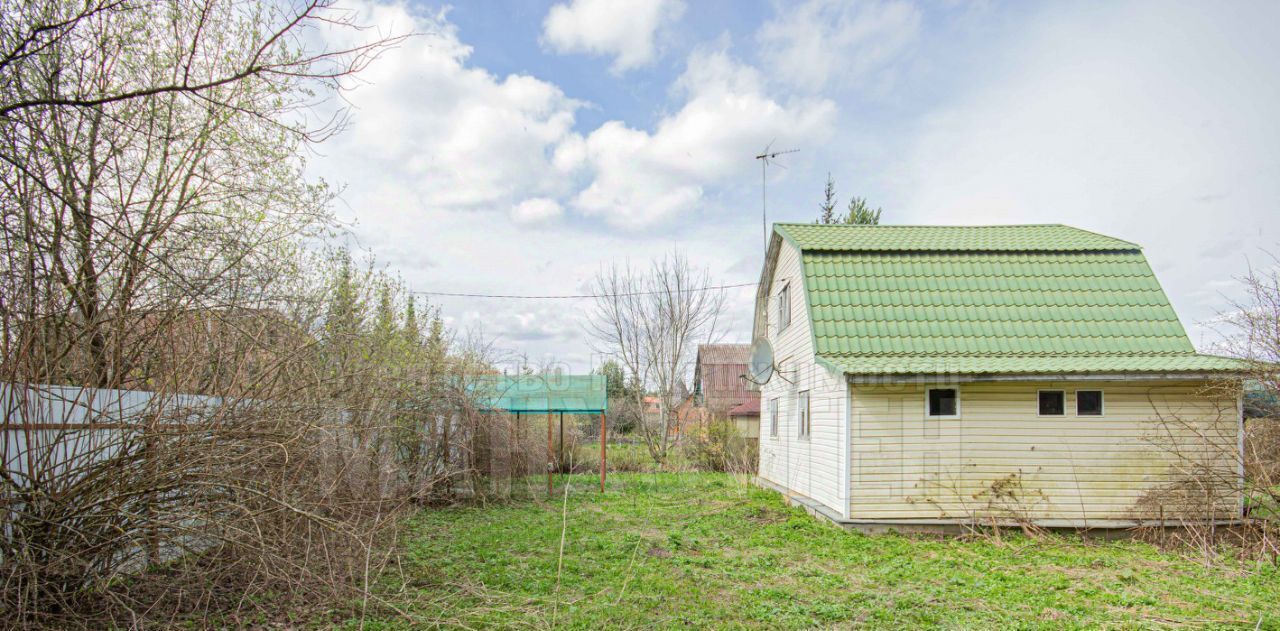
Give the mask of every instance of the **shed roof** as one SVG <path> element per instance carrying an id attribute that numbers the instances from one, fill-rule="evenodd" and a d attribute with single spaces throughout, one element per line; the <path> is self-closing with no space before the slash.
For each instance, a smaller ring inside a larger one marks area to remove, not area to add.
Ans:
<path id="1" fill-rule="evenodd" d="M 819 361 L 848 374 L 877 374 L 1169 372 L 1227 371 L 1239 368 L 1236 360 L 1197 354 L 1138 245 L 1125 241 L 1062 225 L 1002 226 L 870 226 L 777 224 L 777 234 L 800 249 L 815 352 Z"/>
<path id="2" fill-rule="evenodd" d="M 751 349 L 749 344 L 703 344 L 698 346 L 697 363 L 703 365 L 728 365 L 749 364 Z"/>
<path id="3" fill-rule="evenodd" d="M 733 417 L 738 416 L 760 416 L 760 398 L 757 396 L 735 406 L 728 411 L 729 416 Z"/>
<path id="4" fill-rule="evenodd" d="M 594 413 L 607 411 L 607 381 L 604 375 L 562 375 L 550 374 L 509 376 L 503 375 L 481 375 L 474 378 L 472 390 L 482 408 L 512 412 L 531 413 L 563 412 L 568 413 Z"/>

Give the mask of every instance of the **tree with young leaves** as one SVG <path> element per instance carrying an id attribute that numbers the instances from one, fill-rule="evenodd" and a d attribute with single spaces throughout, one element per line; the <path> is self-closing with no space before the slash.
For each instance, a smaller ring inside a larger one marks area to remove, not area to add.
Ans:
<path id="1" fill-rule="evenodd" d="M 815 223 L 822 224 L 840 224 L 873 225 L 879 224 L 882 212 L 881 208 L 872 209 L 868 204 L 865 198 L 857 197 L 851 198 L 847 206 L 847 213 L 842 215 L 835 212 L 837 202 L 834 179 L 829 172 L 824 189 L 823 201 L 819 204 L 820 214 Z"/>
<path id="2" fill-rule="evenodd" d="M 834 180 L 830 173 L 828 173 L 824 193 L 824 200 L 820 204 L 820 214 L 815 223 L 826 224 L 838 223 L 838 219 L 835 214 L 835 209 L 837 204 Z"/>
<path id="3" fill-rule="evenodd" d="M 882 211 L 880 208 L 871 209 L 864 198 L 858 197 L 853 197 L 849 202 L 846 214 L 842 223 L 860 225 L 879 225 Z"/>
<path id="4" fill-rule="evenodd" d="M 608 415 L 610 426 L 614 432 L 626 433 L 635 429 L 640 421 L 640 410 L 635 403 L 638 398 L 642 398 L 643 389 L 634 378 L 629 376 L 618 361 L 612 359 L 604 362 L 597 372 L 606 378 L 607 397 L 609 402 Z"/>
<path id="5" fill-rule="evenodd" d="M 349 12 L 327 1 L 259 3 L 230 0 L 174 0 L 157 4 L 122 0 L 42 1 L 6 4 L 0 14 L 0 211 L 3 215 L 4 309 L 25 335 L 40 337 L 46 356 L 25 366 L 32 379 L 108 388 L 138 385 L 159 377 L 145 372 L 148 347 L 188 325 L 192 312 L 233 314 L 277 302 L 270 292 L 285 262 L 295 259 L 300 241 L 329 229 L 331 190 L 304 178 L 304 147 L 337 131 L 341 118 L 317 122 L 309 114 L 324 96 L 395 41 L 370 35 L 365 45 L 325 49 L 315 32 L 359 31 Z"/>
<path id="6" fill-rule="evenodd" d="M 240 602 L 254 601 L 261 589 L 286 592 L 348 582 L 336 560 L 378 528 L 361 515 L 384 499 L 381 493 L 346 496 L 337 504 L 330 493 L 348 477 L 364 488 L 355 467 L 334 469 L 332 454 L 358 455 L 330 400 L 360 390 L 359 346 L 340 349 L 324 343 L 326 325 L 363 335 L 363 323 L 345 298 L 326 301 L 311 249 L 335 228 L 329 207 L 334 194 L 324 183 L 305 178 L 307 148 L 342 128 L 343 115 L 315 117 L 337 98 L 342 82 L 398 41 L 356 24 L 362 14 L 328 0 L 163 0 L 24 0 L 0 5 L 0 383 L 36 398 L 54 385 L 104 398 L 123 388 L 154 403 L 144 416 L 114 408 L 91 420 L 117 426 L 87 439 L 78 430 L 26 435 L 22 471 L 5 464 L 0 546 L 0 626 L 19 628 L 54 612 L 69 616 L 97 597 L 115 611 L 103 619 L 50 621 L 50 627 L 179 626 L 148 594 L 183 593 L 181 609 L 242 587 Z M 43 410 L 42 424 L 75 427 L 76 404 Z M 174 411 L 192 395 L 210 395 L 211 409 Z M 148 569 L 164 566 L 161 589 L 123 585 L 145 583 Z M 200 563 L 170 563 L 187 552 Z"/>

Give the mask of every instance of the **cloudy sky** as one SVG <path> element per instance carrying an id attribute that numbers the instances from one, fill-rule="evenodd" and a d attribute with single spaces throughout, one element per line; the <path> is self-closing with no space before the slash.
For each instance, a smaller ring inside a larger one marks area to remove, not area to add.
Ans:
<path id="1" fill-rule="evenodd" d="M 571 294 L 583 292 L 593 274 L 608 262 L 644 263 L 677 247 L 724 284 L 757 281 L 762 258 L 760 164 L 752 157 L 767 145 L 798 150 L 769 172 L 769 221 L 812 221 L 828 171 L 835 178 L 841 203 L 856 194 L 884 208 L 884 224 L 1065 223 L 1141 243 L 1196 345 L 1206 348 L 1214 339 L 1205 324 L 1226 307 L 1238 277 L 1267 250 L 1280 250 L 1280 107 L 1280 3 L 1081 2 L 750 2 L 743 0 L 594 0 L 433 3 L 353 0 L 352 8 L 382 31 L 424 34 L 379 60 L 348 95 L 353 123 L 344 134 L 320 147 L 311 171 L 344 189 L 338 213 L 351 225 L 351 240 L 420 291 L 502 294 Z M 583 371 L 598 363 L 581 323 L 589 301 L 526 301 L 432 297 L 455 328 L 480 328 L 509 350 Z M 725 341 L 749 341 L 751 288 L 730 291 Z"/>

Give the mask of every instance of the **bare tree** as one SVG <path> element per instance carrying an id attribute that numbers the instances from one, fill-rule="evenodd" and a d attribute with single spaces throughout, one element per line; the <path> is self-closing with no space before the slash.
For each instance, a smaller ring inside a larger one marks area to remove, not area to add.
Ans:
<path id="1" fill-rule="evenodd" d="M 628 265 L 612 265 L 599 271 L 592 284 L 592 293 L 597 295 L 593 312 L 589 315 L 587 327 L 600 351 L 616 359 L 641 386 L 633 391 L 637 406 L 643 410 L 648 396 L 656 414 L 642 416 L 639 428 L 651 455 L 658 464 L 665 463 L 676 427 L 680 388 L 691 371 L 698 344 L 715 340 L 725 300 L 723 291 L 714 287 L 707 271 L 694 269 L 681 253 L 674 252 L 652 262 L 648 270 L 637 270 Z"/>
<path id="2" fill-rule="evenodd" d="M 1232 303 L 1231 309 L 1219 317 L 1223 335 L 1222 349 L 1225 353 L 1245 360 L 1248 370 L 1245 382 L 1244 400 L 1246 431 L 1244 460 L 1246 491 L 1254 515 L 1270 519 L 1272 527 L 1280 524 L 1280 466 L 1280 256 L 1268 253 L 1264 266 L 1252 267 L 1247 275 L 1240 279 L 1245 291 L 1245 297 Z"/>
<path id="3" fill-rule="evenodd" d="M 1273 560 L 1280 556 L 1280 330 L 1280 259 L 1269 255 L 1266 266 L 1253 268 L 1240 280 L 1245 293 L 1211 324 L 1222 337 L 1217 351 L 1242 360 L 1241 376 L 1209 383 L 1199 395 L 1216 405 L 1191 416 L 1175 410 L 1159 414 L 1151 441 L 1170 456 L 1173 479 L 1142 500 L 1160 511 L 1162 523 L 1168 518 L 1182 527 L 1175 532 L 1158 531 L 1159 540 L 1187 544 L 1203 553 L 1206 564 L 1219 556 L 1223 540 L 1229 541 L 1243 553 Z M 1247 520 L 1236 528 L 1219 529 L 1215 520 L 1238 517 L 1243 507 Z M 1244 406 L 1237 410 L 1237 396 Z"/>

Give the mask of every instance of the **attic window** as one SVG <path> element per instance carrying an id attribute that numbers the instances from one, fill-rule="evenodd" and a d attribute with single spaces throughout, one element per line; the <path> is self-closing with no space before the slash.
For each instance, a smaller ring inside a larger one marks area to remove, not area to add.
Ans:
<path id="1" fill-rule="evenodd" d="M 1040 416 L 1061 416 L 1065 414 L 1065 395 L 1064 391 L 1058 390 L 1041 390 L 1039 393 L 1039 400 L 1038 407 Z"/>
<path id="2" fill-rule="evenodd" d="M 959 408 L 958 390 L 954 388 L 929 388 L 927 392 L 927 416 L 938 418 L 957 417 Z"/>
<path id="3" fill-rule="evenodd" d="M 778 312 L 779 330 L 785 329 L 791 322 L 791 301 L 790 297 L 789 284 L 784 284 L 778 296 Z"/>
<path id="4" fill-rule="evenodd" d="M 1103 413 L 1103 393 L 1099 390 L 1076 390 L 1077 416 L 1101 416 Z"/>

